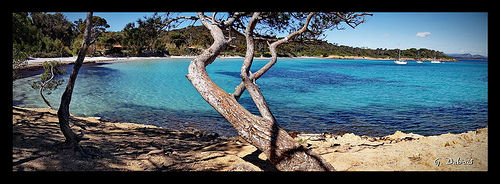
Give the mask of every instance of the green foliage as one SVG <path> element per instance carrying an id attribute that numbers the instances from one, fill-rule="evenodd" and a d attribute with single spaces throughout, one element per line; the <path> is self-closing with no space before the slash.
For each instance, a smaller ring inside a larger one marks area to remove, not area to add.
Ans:
<path id="1" fill-rule="evenodd" d="M 55 76 L 62 75 L 66 73 L 67 72 L 65 68 L 61 67 L 61 63 L 56 61 L 45 61 L 42 65 L 44 69 L 44 73 L 41 74 L 40 81 L 36 81 L 32 83 L 31 87 L 34 89 L 44 88 L 45 89 L 52 90 L 56 90 L 58 86 L 62 85 L 64 79 L 54 80 Z M 48 91 L 47 94 L 51 94 L 51 91 Z"/>
<path id="2" fill-rule="evenodd" d="M 14 54 L 21 54 L 26 57 L 63 57 L 72 56 L 71 49 L 72 43 L 76 35 L 75 26 L 65 18 L 61 13 L 49 14 L 37 12 L 32 13 L 22 12 L 13 12 L 13 44 Z"/>
<path id="3" fill-rule="evenodd" d="M 76 28 L 73 23 L 69 22 L 63 14 L 59 13 L 50 14 L 37 12 L 31 12 L 31 16 L 33 20 L 33 25 L 37 27 L 40 32 L 45 36 L 53 40 L 59 39 L 64 45 L 70 45 L 73 40 L 77 34 Z"/>
<path id="4" fill-rule="evenodd" d="M 156 13 L 151 17 L 145 17 L 144 16 L 145 20 L 140 19 L 135 22 L 137 23 L 130 23 L 126 25 L 123 31 L 125 33 L 125 37 L 123 43 L 125 45 L 127 45 L 131 52 L 130 54 L 140 56 L 140 55 L 154 53 L 155 55 L 162 54 L 165 44 L 164 40 L 159 40 L 160 36 L 165 33 L 164 29 L 166 26 L 160 16 Z"/>
<path id="5" fill-rule="evenodd" d="M 174 43 L 176 47 L 180 47 L 183 43 L 184 45 L 186 41 L 185 35 L 181 33 L 177 32 L 169 32 L 168 37 L 170 37 L 170 38 L 172 42 L 173 43 Z"/>
<path id="6" fill-rule="evenodd" d="M 13 44 L 14 54 L 20 54 L 27 57 L 69 57 L 77 54 L 78 50 L 81 46 L 81 41 L 83 36 L 82 29 L 84 25 L 82 20 L 76 21 L 74 24 L 67 20 L 63 14 L 59 13 L 50 14 L 39 12 L 13 12 Z M 109 26 L 106 20 L 95 15 L 93 19 L 92 37 L 95 41 Z"/>
<path id="7" fill-rule="evenodd" d="M 105 19 L 98 16 L 93 16 L 92 19 L 92 28 L 93 34 L 100 33 L 104 32 L 106 28 L 109 28 L 110 26 Z M 78 28 L 79 33 L 83 33 L 85 28 L 85 22 L 84 20 L 80 18 L 79 20 L 75 21 L 74 22 L 76 28 Z"/>
<path id="8" fill-rule="evenodd" d="M 28 58 L 28 56 L 26 52 L 22 52 L 19 48 L 14 47 L 13 50 L 13 57 L 12 64 L 13 68 L 12 73 L 13 71 L 13 75 L 12 79 L 15 80 L 21 78 L 21 75 L 19 75 L 18 71 L 21 66 L 25 64 Z M 16 46 L 15 44 L 14 46 Z"/>
<path id="9" fill-rule="evenodd" d="M 12 19 L 13 26 L 12 28 L 13 48 L 16 49 L 16 53 L 23 53 L 27 54 L 31 52 L 37 51 L 40 47 L 39 42 L 41 38 L 41 34 L 37 28 L 37 27 L 33 25 L 31 19 L 26 12 L 14 12 Z"/>

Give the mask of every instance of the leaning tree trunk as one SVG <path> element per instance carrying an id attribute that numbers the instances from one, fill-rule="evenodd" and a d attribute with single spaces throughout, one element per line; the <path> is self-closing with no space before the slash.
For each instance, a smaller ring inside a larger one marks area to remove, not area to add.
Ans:
<path id="1" fill-rule="evenodd" d="M 74 133 L 69 125 L 69 107 L 71 100 L 73 90 L 79 70 L 82 65 L 87 51 L 89 46 L 91 34 L 92 17 L 93 13 L 89 12 L 86 19 L 86 26 L 83 38 L 83 42 L 79 53 L 74 65 L 73 69 L 71 73 L 65 90 L 61 98 L 60 106 L 57 113 L 61 130 L 65 138 L 65 147 L 72 148 L 76 151 L 76 150 L 81 149 L 77 144 L 83 139 L 83 132 L 79 135 Z"/>
<path id="2" fill-rule="evenodd" d="M 55 75 L 53 71 L 53 67 L 55 66 L 50 65 L 50 69 L 51 75 L 50 79 L 44 82 L 40 85 L 39 94 L 43 100 L 50 109 L 53 109 L 49 101 L 44 97 L 43 92 L 44 87 L 53 80 Z"/>
<path id="3" fill-rule="evenodd" d="M 208 23 L 205 17 L 202 13 L 197 13 L 203 25 L 209 29 L 211 34 L 214 39 L 214 43 L 200 55 L 191 61 L 186 76 L 203 98 L 207 102 L 226 119 L 227 119 L 238 132 L 240 136 L 263 152 L 274 166 L 279 170 L 288 171 L 305 170 L 324 171 L 331 171 L 335 169 L 319 155 L 297 143 L 287 132 L 280 128 L 270 113 L 261 111 L 266 108 L 259 108 L 263 116 L 258 116 L 251 113 L 239 104 L 233 95 L 229 94 L 214 83 L 208 75 L 206 70 L 206 66 L 212 63 L 222 50 L 228 45 L 231 40 L 224 37 L 222 30 L 219 26 Z M 242 76 L 245 86 L 258 106 L 267 104 L 259 104 L 258 102 L 266 103 L 258 86 L 252 82 L 248 76 L 244 77 Z M 249 71 L 242 67 L 243 72 Z"/>

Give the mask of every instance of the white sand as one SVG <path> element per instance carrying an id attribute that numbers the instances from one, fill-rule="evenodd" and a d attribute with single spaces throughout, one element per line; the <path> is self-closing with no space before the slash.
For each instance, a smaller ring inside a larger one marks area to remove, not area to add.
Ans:
<path id="1" fill-rule="evenodd" d="M 85 57 L 84 62 L 85 63 L 105 63 L 129 61 L 145 60 L 164 59 L 193 59 L 197 56 L 191 56 L 185 55 L 183 56 L 177 56 L 155 57 Z M 75 56 L 71 57 L 67 57 L 45 58 L 29 58 L 27 61 L 27 65 L 22 68 L 40 67 L 44 61 L 58 61 L 63 63 L 64 64 L 72 64 L 76 61 L 77 57 L 78 56 Z M 242 58 L 244 57 L 236 56 L 220 56 L 217 58 Z"/>
<path id="2" fill-rule="evenodd" d="M 144 60 L 155 59 L 176 58 L 190 58 L 186 56 L 173 56 L 171 57 L 85 57 L 84 62 L 99 62 L 116 61 L 125 60 L 123 61 L 132 60 Z M 77 58 L 78 57 L 75 56 L 71 57 L 67 57 L 47 58 L 32 58 L 28 59 L 28 65 L 30 65 L 34 64 L 34 65 L 42 63 L 46 61 L 50 61 L 71 62 L 75 62 Z"/>
<path id="3" fill-rule="evenodd" d="M 334 166 L 336 170 L 343 171 L 488 171 L 488 127 L 459 134 L 445 134 L 433 136 L 423 136 L 411 133 L 408 134 L 398 131 L 391 135 L 384 137 L 371 137 L 355 135 L 351 133 L 340 136 L 334 135 L 324 136 L 320 134 L 298 135 L 297 140 L 321 155 Z"/>

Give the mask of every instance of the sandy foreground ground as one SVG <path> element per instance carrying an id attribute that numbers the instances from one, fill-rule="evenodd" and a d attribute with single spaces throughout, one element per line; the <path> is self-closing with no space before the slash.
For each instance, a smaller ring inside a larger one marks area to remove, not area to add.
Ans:
<path id="1" fill-rule="evenodd" d="M 240 138 L 219 138 L 213 134 L 194 129 L 188 129 L 180 131 L 153 126 L 130 123 L 107 122 L 95 117 L 71 117 L 72 127 L 76 133 L 83 132 L 88 140 L 84 140 L 80 143 L 85 150 L 98 154 L 96 158 L 85 158 L 78 153 L 74 155 L 68 154 L 68 150 L 58 148 L 54 145 L 64 140 L 58 126 L 57 112 L 47 108 L 25 108 L 13 107 L 13 140 L 12 157 L 13 171 L 277 171 L 262 153 L 257 149 Z M 360 136 L 349 133 L 344 135 L 320 134 L 303 134 L 293 135 L 298 142 L 318 153 L 331 163 L 339 171 L 488 171 L 488 127 L 460 134 L 447 134 L 426 137 L 410 133 L 395 132 L 395 134 L 383 137 L 374 137 Z"/>

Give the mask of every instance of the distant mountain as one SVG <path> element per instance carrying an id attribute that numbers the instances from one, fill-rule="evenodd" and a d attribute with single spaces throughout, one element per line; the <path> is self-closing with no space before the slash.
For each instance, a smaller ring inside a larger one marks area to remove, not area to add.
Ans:
<path id="1" fill-rule="evenodd" d="M 473 55 L 469 53 L 464 53 L 466 54 L 444 54 L 454 58 L 455 59 L 464 59 L 481 60 L 488 59 L 487 57 L 480 55 Z"/>

